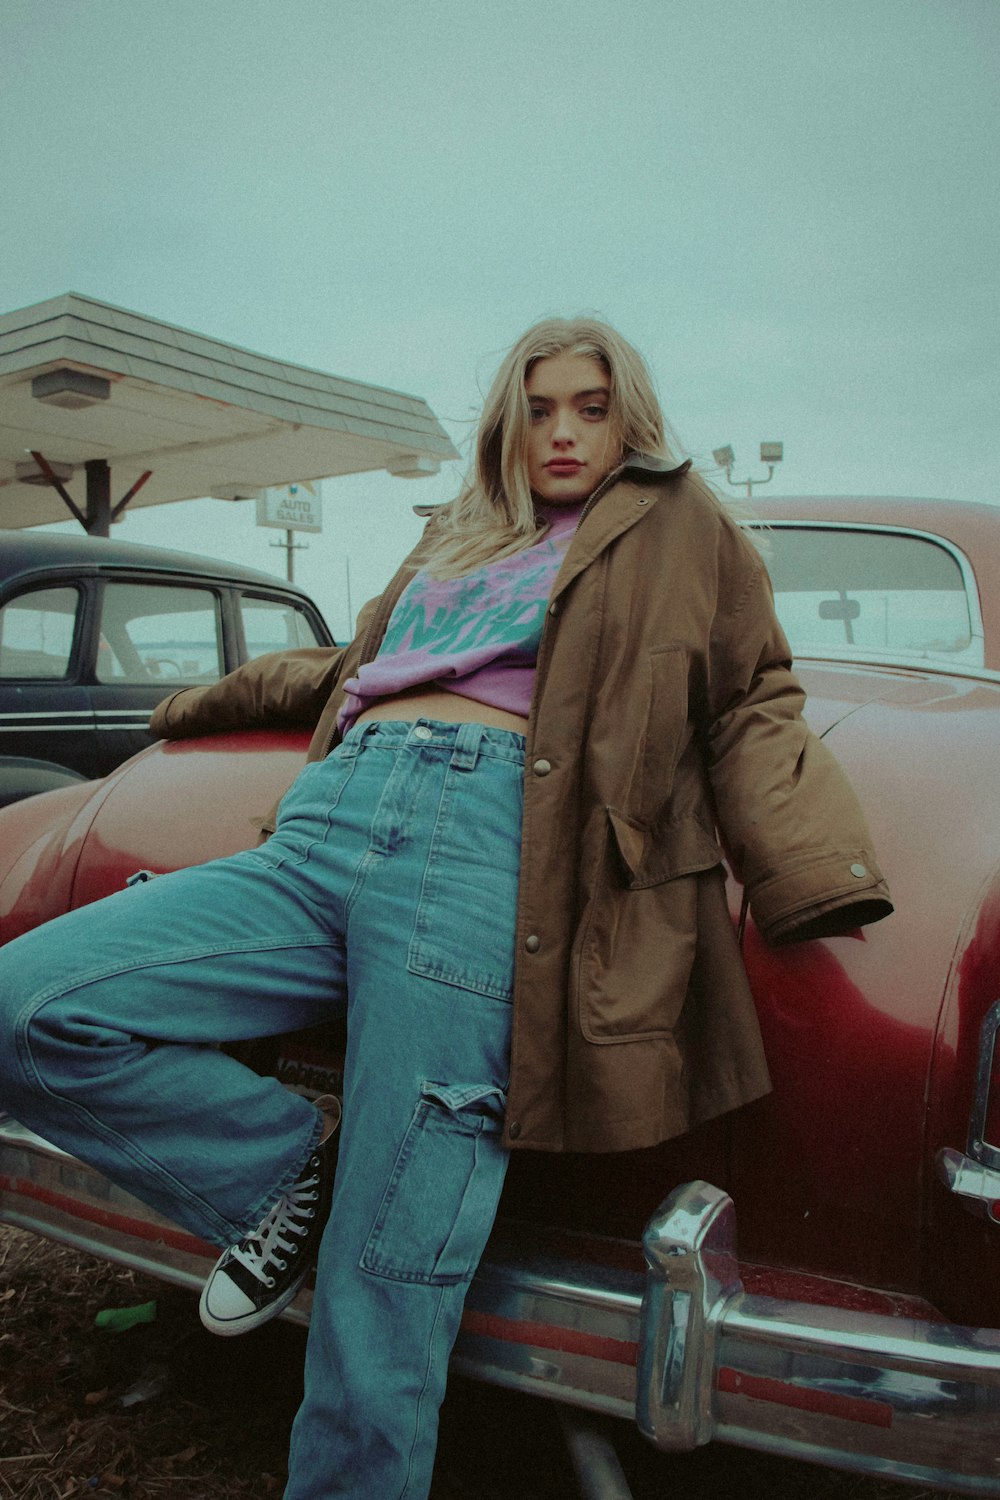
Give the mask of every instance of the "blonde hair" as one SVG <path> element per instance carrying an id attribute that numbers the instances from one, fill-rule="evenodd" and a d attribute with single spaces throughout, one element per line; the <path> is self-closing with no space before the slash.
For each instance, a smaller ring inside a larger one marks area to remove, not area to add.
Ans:
<path id="1" fill-rule="evenodd" d="M 435 514 L 432 535 L 428 537 L 425 565 L 436 578 L 459 577 L 486 563 L 524 549 L 538 539 L 540 527 L 528 480 L 526 452 L 530 413 L 524 384 L 535 362 L 560 354 L 582 355 L 598 361 L 610 379 L 609 430 L 619 445 L 621 459 L 633 450 L 670 460 L 673 456 L 667 440 L 665 423 L 648 369 L 640 353 L 609 325 L 587 316 L 568 319 L 549 318 L 530 327 L 506 354 L 486 396 L 477 430 L 473 467 L 457 498 Z"/>

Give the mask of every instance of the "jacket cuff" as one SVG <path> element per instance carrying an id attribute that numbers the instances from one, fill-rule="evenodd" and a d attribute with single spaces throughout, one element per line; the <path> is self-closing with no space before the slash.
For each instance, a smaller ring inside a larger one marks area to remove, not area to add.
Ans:
<path id="1" fill-rule="evenodd" d="M 773 944 L 848 934 L 860 926 L 882 919 L 893 911 L 886 882 L 867 850 L 859 849 L 832 856 L 828 854 L 752 886 L 750 890 L 750 903 L 756 925 L 768 942 Z"/>

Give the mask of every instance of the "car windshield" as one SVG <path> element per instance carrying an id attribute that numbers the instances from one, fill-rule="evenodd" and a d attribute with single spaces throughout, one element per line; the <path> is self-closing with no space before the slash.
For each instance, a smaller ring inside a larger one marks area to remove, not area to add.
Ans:
<path id="1" fill-rule="evenodd" d="M 952 552 L 932 539 L 884 531 L 831 526 L 775 526 L 768 528 L 763 550 L 774 588 L 776 610 L 794 651 L 803 654 L 864 654 L 936 657 L 969 653 L 974 641 L 973 615 L 961 566 Z"/>

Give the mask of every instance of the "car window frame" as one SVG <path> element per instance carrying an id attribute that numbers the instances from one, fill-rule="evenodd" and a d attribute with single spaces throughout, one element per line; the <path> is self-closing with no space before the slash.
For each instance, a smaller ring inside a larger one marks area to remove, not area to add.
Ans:
<path id="1" fill-rule="evenodd" d="M 748 530 L 761 533 L 765 539 L 762 549 L 763 561 L 767 565 L 766 534 L 777 530 L 861 532 L 911 538 L 936 545 L 948 553 L 960 570 L 969 612 L 969 644 L 955 652 L 895 649 L 883 650 L 846 644 L 822 647 L 806 644 L 800 648 L 791 642 L 796 660 L 826 661 L 924 668 L 980 676 L 985 675 L 985 630 L 977 580 L 971 561 L 961 548 L 945 536 L 918 528 L 876 522 L 844 521 L 802 517 L 750 520 L 744 523 Z"/>
<path id="2" fill-rule="evenodd" d="M 279 589 L 270 592 L 265 586 L 248 585 L 234 585 L 232 589 L 232 604 L 234 616 L 234 635 L 243 661 L 249 661 L 248 646 L 244 630 L 243 613 L 241 605 L 243 599 L 260 600 L 290 607 L 304 614 L 314 635 L 316 649 L 322 649 L 325 644 L 323 640 L 324 629 L 316 627 L 324 625 L 320 611 L 301 595 L 284 593 Z"/>
<path id="3" fill-rule="evenodd" d="M 0 594 L 0 611 L 30 594 L 65 588 L 73 589 L 78 594 L 78 605 L 75 613 L 71 645 L 65 674 L 57 677 L 8 677 L 0 674 L 0 681 L 5 686 L 29 685 L 34 687 L 59 685 L 65 687 L 87 685 L 85 665 L 85 646 L 90 630 L 90 618 L 93 612 L 92 577 L 75 574 L 53 572 L 31 578 L 17 580 L 24 586 L 13 588 Z"/>
<path id="4" fill-rule="evenodd" d="M 94 580 L 90 634 L 87 656 L 87 675 L 82 679 L 89 687 L 100 688 L 146 687 L 147 683 L 105 682 L 97 677 L 97 667 L 100 633 L 103 619 L 104 595 L 108 586 L 123 584 L 167 588 L 194 588 L 212 595 L 217 615 L 222 651 L 220 678 L 239 665 L 239 660 L 230 660 L 230 628 L 227 618 L 227 596 L 230 586 L 215 579 L 201 578 L 194 574 L 120 567 L 100 568 Z M 178 679 L 177 687 L 191 685 L 184 679 Z M 169 684 L 164 687 L 165 692 L 170 690 Z"/>

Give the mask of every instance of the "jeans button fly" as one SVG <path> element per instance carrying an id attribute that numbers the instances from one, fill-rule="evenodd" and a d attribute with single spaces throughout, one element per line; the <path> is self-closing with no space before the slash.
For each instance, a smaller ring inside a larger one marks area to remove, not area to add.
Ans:
<path id="1" fill-rule="evenodd" d="M 430 728 L 424 725 L 417 725 L 413 732 L 414 738 L 426 741 L 432 739 L 432 732 Z"/>

